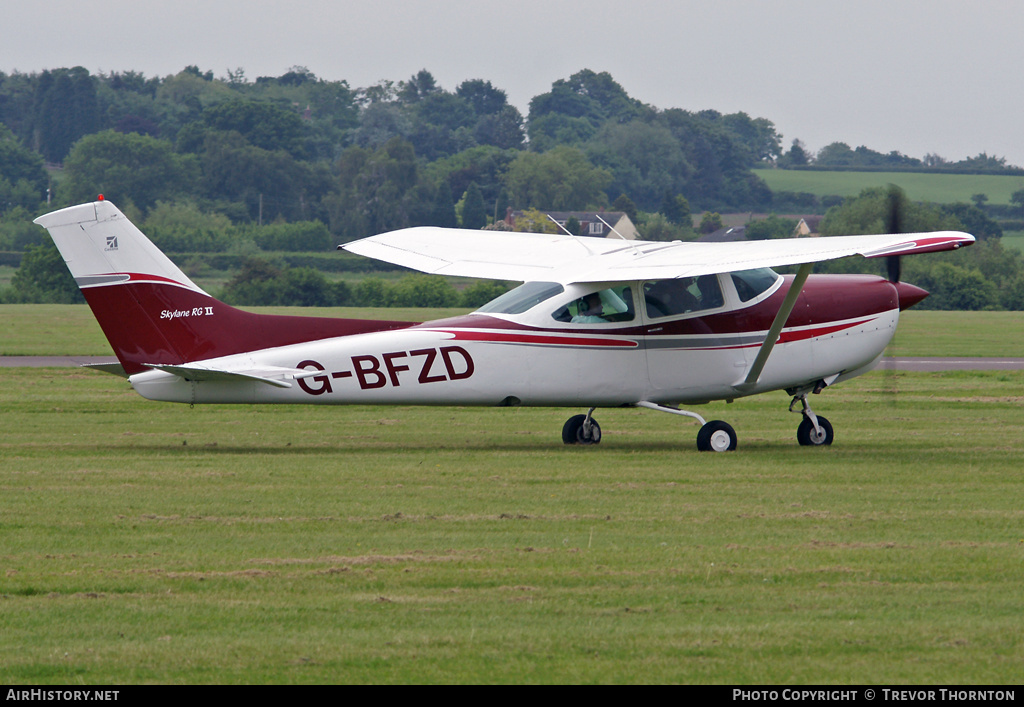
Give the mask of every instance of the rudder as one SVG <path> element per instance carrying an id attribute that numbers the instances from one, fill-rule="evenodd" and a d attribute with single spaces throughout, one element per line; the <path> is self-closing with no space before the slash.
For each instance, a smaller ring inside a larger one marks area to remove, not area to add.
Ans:
<path id="1" fill-rule="evenodd" d="M 174 365 L 330 337 L 407 327 L 409 322 L 401 322 L 264 315 L 242 311 L 216 300 L 196 285 L 112 204 L 103 200 L 70 207 L 38 217 L 34 222 L 48 230 L 128 376 L 148 369 L 150 364 Z"/>

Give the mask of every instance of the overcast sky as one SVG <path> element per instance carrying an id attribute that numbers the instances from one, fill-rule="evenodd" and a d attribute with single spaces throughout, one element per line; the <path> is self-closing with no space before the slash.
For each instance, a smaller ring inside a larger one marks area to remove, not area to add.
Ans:
<path id="1" fill-rule="evenodd" d="M 405 80 L 424 67 L 449 91 L 471 77 L 491 80 L 526 115 L 530 99 L 583 68 L 609 72 L 631 96 L 659 108 L 715 109 L 725 113 L 740 111 L 773 121 L 786 146 L 798 138 L 813 152 L 834 141 L 920 157 L 933 152 L 953 161 L 985 152 L 1024 167 L 1024 36 L 1024 3 L 1019 0 L 651 0 L 518 0 L 510 3 L 487 0 L 181 0 L 158 2 L 143 0 L 4 0 L 0 17 L 0 72 L 30 72 L 81 65 L 93 72 L 136 70 L 148 76 L 166 76 L 193 64 L 220 77 L 240 67 L 248 79 L 281 75 L 293 66 L 304 66 L 326 80 L 345 80 L 355 89 L 385 80 Z"/>

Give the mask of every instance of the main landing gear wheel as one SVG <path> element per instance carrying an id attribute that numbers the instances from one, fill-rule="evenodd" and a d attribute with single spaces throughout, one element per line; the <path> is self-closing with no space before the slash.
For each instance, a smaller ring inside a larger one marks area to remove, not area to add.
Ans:
<path id="1" fill-rule="evenodd" d="M 596 420 L 588 415 L 580 414 L 570 418 L 565 424 L 562 431 L 562 439 L 565 444 L 595 445 L 601 441 L 601 430 Z"/>
<path id="2" fill-rule="evenodd" d="M 734 451 L 737 447 L 738 438 L 735 431 L 727 422 L 715 420 L 706 423 L 701 428 L 697 437 L 697 446 L 699 451 L 706 452 L 717 452 Z"/>
<path id="3" fill-rule="evenodd" d="M 823 416 L 817 415 L 816 417 L 820 431 L 815 429 L 815 426 L 811 419 L 805 416 L 799 426 L 797 433 L 797 438 L 800 445 L 805 446 L 824 446 L 831 445 L 834 437 L 833 428 L 829 421 Z"/>

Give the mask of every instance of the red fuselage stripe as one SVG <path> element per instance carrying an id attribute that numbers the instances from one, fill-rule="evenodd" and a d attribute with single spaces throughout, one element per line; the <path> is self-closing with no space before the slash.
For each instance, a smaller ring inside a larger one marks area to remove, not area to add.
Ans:
<path id="1" fill-rule="evenodd" d="M 582 337 L 483 331 L 460 330 L 454 329 L 438 329 L 441 333 L 451 334 L 455 340 L 461 340 L 500 343 L 540 344 L 562 346 L 617 347 L 635 348 L 639 345 L 636 341 L 628 340 L 588 337 Z"/>
<path id="2" fill-rule="evenodd" d="M 810 329 L 795 331 L 783 331 L 780 335 L 778 343 L 785 343 L 804 340 L 833 333 L 854 327 L 870 321 L 870 319 L 855 321 L 841 324 L 821 326 Z"/>
<path id="3" fill-rule="evenodd" d="M 567 346 L 626 348 L 636 348 L 639 344 L 635 340 L 549 335 L 537 333 L 533 334 L 492 331 L 480 331 L 456 329 L 452 328 L 435 330 L 452 336 L 454 340 L 483 342 L 484 343 L 502 343 Z M 871 319 L 863 319 L 845 323 L 819 326 L 795 331 L 785 331 L 780 335 L 778 343 L 786 343 L 805 340 L 826 335 L 861 325 Z M 755 347 L 762 344 L 742 344 L 694 348 L 723 349 Z M 651 338 L 662 338 L 657 335 L 646 335 Z M 760 332 L 749 332 L 749 334 L 757 334 Z"/>

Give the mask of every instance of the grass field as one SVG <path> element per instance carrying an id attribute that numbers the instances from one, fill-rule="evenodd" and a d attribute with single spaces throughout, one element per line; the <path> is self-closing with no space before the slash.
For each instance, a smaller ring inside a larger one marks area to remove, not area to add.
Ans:
<path id="1" fill-rule="evenodd" d="M 116 377 L 71 369 L 0 368 L 0 684 L 279 683 L 728 683 L 1015 684 L 1024 658 L 1020 572 L 1024 549 L 1019 463 L 1024 453 L 1024 372 L 874 373 L 829 389 L 813 402 L 835 425 L 836 441 L 829 449 L 801 449 L 784 392 L 700 408 L 701 414 L 733 423 L 740 437 L 739 451 L 721 456 L 695 452 L 696 425 L 672 416 L 634 409 L 598 410 L 604 441 L 596 448 L 565 447 L 560 441 L 561 424 L 578 410 L 489 408 L 189 406 L 147 402 Z M 909 312 L 901 320 L 898 355 L 1021 355 L 1023 314 Z M 2 353 L 108 354 L 86 307 L 0 307 Z M 333 312 L 415 319 L 445 311 Z"/>
<path id="2" fill-rule="evenodd" d="M 784 393 L 701 410 L 730 420 L 740 433 L 740 450 L 727 456 L 694 451 L 696 425 L 642 410 L 599 411 L 605 435 L 599 448 L 563 447 L 558 436 L 566 410 L 429 408 L 197 407 L 145 402 L 112 377 L 69 370 L 0 370 L 0 486 L 4 492 L 0 524 L 0 683 L 13 684 L 494 682 L 499 683 L 1017 683 L 1023 658 L 1019 572 L 1024 551 L 1019 469 L 1024 443 L 1023 373 L 873 374 L 829 390 L 815 404 L 836 426 L 836 444 L 826 450 L 798 448 Z"/>
<path id="3" fill-rule="evenodd" d="M 908 310 L 902 314 L 895 342 L 895 356 L 984 356 L 997 357 L 1024 356 L 1024 312 L 949 312 Z M 84 305 L 0 305 L 0 356 L 48 355 L 113 356 L 112 352 L 88 307 Z M 465 313 L 459 309 L 405 308 L 323 308 L 266 307 L 246 308 L 257 312 L 411 321 L 417 322 Z"/>
<path id="4" fill-rule="evenodd" d="M 910 199 L 935 203 L 969 203 L 973 194 L 983 193 L 989 196 L 989 204 L 1010 204 L 1011 193 L 1024 188 L 1024 176 L 935 174 L 895 172 L 830 172 L 766 169 L 759 169 L 754 172 L 764 180 L 772 191 L 787 191 L 811 193 L 819 196 L 836 195 L 845 197 L 858 195 L 865 188 L 895 184 L 904 189 Z"/>

